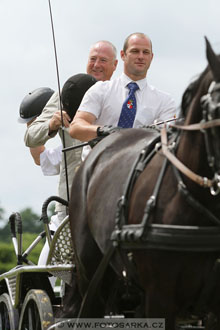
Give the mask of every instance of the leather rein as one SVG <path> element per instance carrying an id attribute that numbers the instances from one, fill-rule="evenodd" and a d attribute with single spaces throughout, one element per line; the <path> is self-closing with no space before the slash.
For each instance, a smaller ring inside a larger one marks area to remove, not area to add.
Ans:
<path id="1" fill-rule="evenodd" d="M 173 144 L 168 145 L 167 132 L 165 125 L 161 130 L 161 135 L 162 151 L 165 157 L 181 172 L 186 176 L 197 184 L 205 188 L 210 188 L 211 195 L 217 195 L 220 191 L 220 175 L 216 172 L 213 179 L 208 179 L 207 177 L 203 177 L 197 174 L 190 169 L 185 165 L 176 157 L 172 151 L 173 147 Z M 200 131 L 203 133 L 208 129 L 220 126 L 220 119 L 215 119 L 207 121 L 203 120 L 199 123 L 188 125 L 170 125 L 170 127 L 180 130 L 185 131 Z M 220 103 L 214 104 L 210 94 L 220 88 L 220 83 L 212 82 L 209 89 L 208 94 L 202 97 L 201 101 L 202 103 L 202 107 L 207 110 L 205 107 L 210 106 L 210 102 L 212 102 L 211 106 L 216 108 L 220 107 Z"/>

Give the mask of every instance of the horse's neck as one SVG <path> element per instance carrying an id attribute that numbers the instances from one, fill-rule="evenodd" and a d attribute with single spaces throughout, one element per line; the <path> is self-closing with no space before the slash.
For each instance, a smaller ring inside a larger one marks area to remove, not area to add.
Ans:
<path id="1" fill-rule="evenodd" d="M 204 138 L 200 132 L 182 132 L 180 137 L 179 144 L 177 151 L 177 158 L 193 171 L 198 171 L 201 167 L 201 165 L 204 165 L 204 161 L 206 160 L 206 156 L 204 142 Z"/>
<path id="2" fill-rule="evenodd" d="M 196 131 L 182 131 L 180 136 L 179 143 L 177 150 L 177 158 L 193 171 L 202 175 L 208 175 L 209 169 L 207 162 L 207 156 L 206 152 L 204 134 L 200 130 Z M 189 125 L 201 122 L 201 110 L 200 108 L 195 112 L 191 107 L 191 111 L 187 117 L 184 125 Z"/>

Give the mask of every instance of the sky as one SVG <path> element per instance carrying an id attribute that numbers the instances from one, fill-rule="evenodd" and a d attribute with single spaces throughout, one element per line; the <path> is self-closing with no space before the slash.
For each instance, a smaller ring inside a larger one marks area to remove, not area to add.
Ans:
<path id="1" fill-rule="evenodd" d="M 148 82 L 158 88 L 170 93 L 178 106 L 181 101 L 181 97 L 186 87 L 207 65 L 205 50 L 204 36 L 207 36 L 216 52 L 220 54 L 220 4 L 219 0 L 114 0 L 109 1 L 97 0 L 51 0 L 57 50 L 60 85 L 63 85 L 70 76 L 85 71 L 89 49 L 92 44 L 99 40 L 109 40 L 115 45 L 118 51 L 119 65 L 112 78 L 119 76 L 123 69 L 123 64 L 120 58 L 120 54 L 125 38 L 132 32 L 143 32 L 149 35 L 153 44 L 154 58 L 147 76 Z M 35 165 L 23 140 L 26 126 L 17 122 L 20 103 L 26 94 L 38 87 L 49 87 L 57 91 L 58 87 L 48 1 L 44 0 L 0 0 L 0 80 L 1 102 L 0 138 L 1 144 L 0 181 L 0 205 L 5 211 L 6 218 L 13 212 L 18 212 L 27 207 L 31 207 L 36 213 L 40 214 L 43 202 L 50 196 L 57 194 L 57 187 L 58 177 L 44 177 L 39 166 Z M 54 147 L 60 143 L 59 137 L 49 140 L 46 147 Z"/>

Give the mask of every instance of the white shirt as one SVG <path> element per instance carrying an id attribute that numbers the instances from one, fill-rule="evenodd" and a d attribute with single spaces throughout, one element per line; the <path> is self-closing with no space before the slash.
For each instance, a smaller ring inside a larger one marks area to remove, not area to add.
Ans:
<path id="1" fill-rule="evenodd" d="M 53 149 L 45 149 L 40 155 L 40 163 L 41 169 L 44 175 L 47 176 L 58 175 L 60 172 L 60 166 L 62 158 L 62 145 L 59 146 Z"/>
<path id="2" fill-rule="evenodd" d="M 109 81 L 100 81 L 95 84 L 86 92 L 80 105 L 79 110 L 91 113 L 97 118 L 93 124 L 100 125 L 110 125 L 117 126 L 123 104 L 128 95 L 129 91 L 128 87 L 126 87 L 132 80 L 126 75 L 124 73 L 119 77 Z M 137 108 L 136 115 L 133 127 L 137 128 L 146 125 L 151 125 L 156 121 L 158 122 L 173 118 L 176 114 L 176 108 L 174 100 L 169 94 L 155 88 L 147 83 L 147 78 L 137 81 L 135 81 L 140 88 L 135 92 Z M 84 160 L 90 149 L 90 147 L 83 147 L 82 160 Z"/>
<path id="3" fill-rule="evenodd" d="M 123 104 L 128 95 L 129 91 L 127 84 L 132 81 L 130 78 L 123 73 L 121 76 L 113 80 L 104 82 L 100 81 L 91 87 L 86 93 L 79 107 L 79 111 L 85 111 L 94 114 L 96 118 L 94 124 L 117 126 Z M 176 113 L 175 103 L 169 94 L 159 90 L 147 83 L 147 78 L 135 82 L 140 87 L 135 93 L 137 105 L 136 115 L 133 127 L 137 128 L 146 125 L 152 124 L 156 121 L 162 121 L 173 118 Z"/>
<path id="4" fill-rule="evenodd" d="M 63 132 L 65 139 L 65 147 L 69 147 L 74 146 L 80 144 L 80 141 L 72 138 L 69 133 L 69 128 L 63 127 L 65 128 L 60 127 L 58 131 L 55 131 L 49 135 L 49 123 L 51 119 L 55 112 L 59 110 L 59 95 L 56 91 L 51 97 L 42 112 L 27 128 L 24 139 L 26 146 L 30 147 L 34 147 L 38 146 L 43 145 L 50 139 L 54 137 L 58 133 L 62 142 L 63 138 Z M 81 148 L 77 148 L 77 149 L 66 152 L 66 159 L 68 174 L 69 191 L 70 193 L 74 175 L 78 168 L 81 163 Z M 60 169 L 59 181 L 58 186 L 58 190 L 57 194 L 64 199 L 67 200 L 66 172 L 64 157 L 63 154 Z M 60 213 L 62 212 L 66 213 L 66 206 L 56 202 L 56 211 Z"/>

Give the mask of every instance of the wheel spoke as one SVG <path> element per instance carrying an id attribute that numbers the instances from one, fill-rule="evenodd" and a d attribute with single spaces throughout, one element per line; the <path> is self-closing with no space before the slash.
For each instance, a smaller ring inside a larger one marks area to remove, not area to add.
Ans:
<path id="1" fill-rule="evenodd" d="M 33 324 L 33 320 L 32 313 L 33 313 L 31 307 L 30 305 L 27 311 L 28 318 L 27 322 L 28 320 L 28 329 L 33 330 L 34 330 Z"/>
<path id="2" fill-rule="evenodd" d="M 39 313 L 36 305 L 34 301 L 30 301 L 26 307 L 26 310 L 23 317 L 23 325 L 22 330 L 41 330 L 41 322 Z"/>
<path id="3" fill-rule="evenodd" d="M 43 324 L 47 323 L 47 327 L 53 324 L 53 312 L 49 297 L 47 295 L 43 290 L 35 290 L 33 289 L 28 292 L 25 298 L 21 312 L 19 326 L 19 330 L 42 330 Z M 46 313 L 43 312 L 46 310 Z M 46 330 L 45 325 L 44 328 Z"/>
<path id="4" fill-rule="evenodd" d="M 7 330 L 15 330 L 16 328 L 18 313 L 13 307 L 9 296 L 7 293 L 3 293 L 5 294 L 0 295 L 0 329 Z"/>

